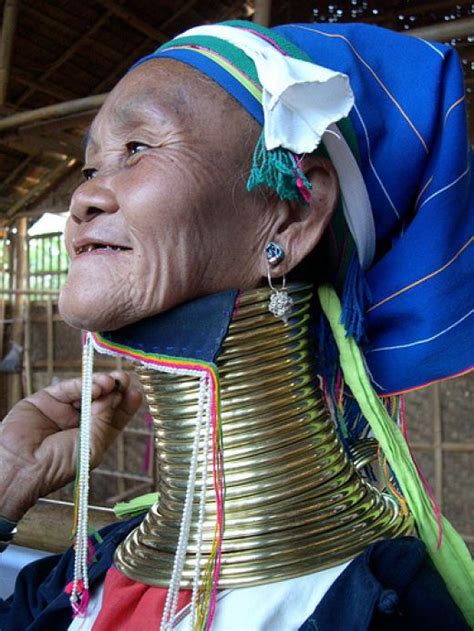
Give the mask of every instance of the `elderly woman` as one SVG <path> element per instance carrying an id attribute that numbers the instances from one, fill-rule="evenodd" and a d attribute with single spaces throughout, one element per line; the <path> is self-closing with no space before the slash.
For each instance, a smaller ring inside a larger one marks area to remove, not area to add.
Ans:
<path id="1" fill-rule="evenodd" d="M 75 550 L 25 569 L 0 614 L 1 630 L 26 629 L 236 629 L 466 629 L 474 623 L 472 559 L 459 536 L 431 503 L 396 422 L 405 423 L 399 393 L 468 370 L 472 362 L 469 258 L 472 220 L 462 79 L 458 61 L 449 48 L 362 25 L 291 25 L 268 30 L 242 21 L 192 29 L 138 62 L 114 89 L 94 121 L 88 138 L 83 183 L 74 193 L 65 237 L 72 265 L 59 303 L 64 320 L 86 331 L 81 402 L 79 380 L 53 386 L 20 403 L 4 421 L 0 437 L 2 480 L 0 539 L 9 542 L 16 522 L 35 499 L 72 479 L 78 410 L 81 406 Z M 87 525 L 88 471 L 139 406 L 140 396 L 124 373 L 92 376 L 93 349 L 135 360 L 154 421 L 160 473 L 159 500 L 139 517 L 105 529 L 91 556 Z M 379 492 L 369 465 L 378 453 L 386 478 Z"/>

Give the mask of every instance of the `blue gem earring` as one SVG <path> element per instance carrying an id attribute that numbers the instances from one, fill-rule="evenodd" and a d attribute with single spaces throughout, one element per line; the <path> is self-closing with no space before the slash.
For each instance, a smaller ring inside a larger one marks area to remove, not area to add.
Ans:
<path id="1" fill-rule="evenodd" d="M 268 243 L 265 249 L 265 253 L 268 269 L 267 273 L 269 285 L 272 291 L 268 308 L 271 313 L 276 317 L 282 319 L 286 324 L 288 321 L 288 317 L 291 312 L 293 305 L 293 301 L 286 289 L 286 280 L 284 275 L 281 288 L 276 289 L 272 283 L 271 272 L 271 268 L 276 266 L 284 260 L 285 254 L 281 245 L 273 241 Z"/>
<path id="2" fill-rule="evenodd" d="M 269 265 L 273 267 L 277 265 L 282 262 L 285 256 L 284 251 L 281 245 L 276 242 L 272 241 L 267 244 L 265 248 L 265 254 Z"/>

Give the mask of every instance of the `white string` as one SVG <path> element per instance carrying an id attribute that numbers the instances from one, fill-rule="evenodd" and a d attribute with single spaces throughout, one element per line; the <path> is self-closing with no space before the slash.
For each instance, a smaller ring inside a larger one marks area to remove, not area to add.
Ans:
<path id="1" fill-rule="evenodd" d="M 203 465 L 199 507 L 197 541 L 197 546 L 195 564 L 195 570 L 193 580 L 191 606 L 191 613 L 189 625 L 190 629 L 194 629 L 196 620 L 198 593 L 200 581 L 203 533 L 205 514 L 207 486 L 209 446 L 211 425 L 210 400 L 210 393 L 209 378 L 207 378 L 206 389 L 205 423 L 204 432 L 203 459 Z"/>
<path id="2" fill-rule="evenodd" d="M 200 440 L 203 421 L 205 411 L 206 395 L 208 388 L 208 376 L 203 374 L 200 378 L 198 404 L 198 409 L 196 421 L 196 426 L 191 457 L 191 461 L 180 528 L 177 548 L 174 559 L 172 572 L 160 628 L 160 631 L 171 631 L 173 627 L 178 601 L 181 578 L 184 565 L 185 562 L 193 509 L 193 501 L 198 461 Z"/>
<path id="3" fill-rule="evenodd" d="M 82 362 L 82 381 L 81 414 L 79 433 L 79 454 L 78 491 L 79 497 L 77 510 L 78 512 L 75 548 L 74 571 L 73 584 L 70 599 L 71 604 L 75 612 L 80 604 L 79 593 L 86 594 L 89 588 L 88 569 L 87 565 L 88 557 L 88 508 L 89 486 L 90 452 L 90 441 L 92 410 L 92 395 L 94 348 L 91 336 L 88 332 L 83 349 Z M 79 584 L 82 579 L 83 589 L 79 590 Z"/>

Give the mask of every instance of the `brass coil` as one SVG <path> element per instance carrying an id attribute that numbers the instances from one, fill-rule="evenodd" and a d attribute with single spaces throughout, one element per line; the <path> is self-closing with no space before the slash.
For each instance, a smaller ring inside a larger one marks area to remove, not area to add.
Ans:
<path id="1" fill-rule="evenodd" d="M 397 504 L 365 481 L 357 472 L 374 457 L 374 445 L 361 443 L 354 450 L 354 464 L 348 459 L 322 402 L 315 370 L 311 359 L 309 330 L 312 287 L 295 283 L 290 290 L 295 306 L 288 323 L 284 324 L 267 311 L 268 290 L 254 290 L 243 294 L 217 362 L 221 381 L 221 400 L 226 490 L 222 567 L 219 582 L 220 588 L 249 586 L 310 573 L 348 560 L 378 538 L 405 535 L 412 527 L 411 518 L 402 514 Z M 160 502 L 152 507 L 141 524 L 117 550 L 115 560 L 118 567 L 127 576 L 147 584 L 167 587 L 170 578 L 185 496 L 198 401 L 198 379 L 165 374 L 141 367 L 138 371 L 153 417 L 158 458 Z M 212 546 L 216 509 L 210 475 L 207 490 L 201 564 L 205 567 Z M 195 569 L 198 512 L 194 511 L 181 586 L 189 589 Z M 198 505 L 203 447 L 202 440 L 194 502 Z"/>

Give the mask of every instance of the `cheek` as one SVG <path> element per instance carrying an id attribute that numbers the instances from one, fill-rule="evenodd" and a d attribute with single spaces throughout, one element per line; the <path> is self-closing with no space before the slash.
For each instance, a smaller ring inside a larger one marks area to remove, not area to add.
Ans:
<path id="1" fill-rule="evenodd" d="M 65 246 L 69 257 L 71 258 L 73 253 L 72 247 L 72 243 L 74 235 L 74 230 L 75 226 L 71 215 L 69 215 L 66 222 L 63 235 Z"/>
<path id="2" fill-rule="evenodd" d="M 136 249 L 147 257 L 157 250 L 161 255 L 157 261 L 165 262 L 172 252 L 175 258 L 192 251 L 197 255 L 204 248 L 213 244 L 208 235 L 210 226 L 214 226 L 218 218 L 222 219 L 222 213 L 215 212 L 222 204 L 219 198 L 219 191 L 215 191 L 209 184 L 207 174 L 201 178 L 190 168 L 187 172 L 182 164 L 178 170 L 172 161 L 171 166 L 165 173 L 162 169 L 145 170 L 140 177 L 129 181 L 119 198 L 120 207 L 126 215 L 128 228 Z"/>

